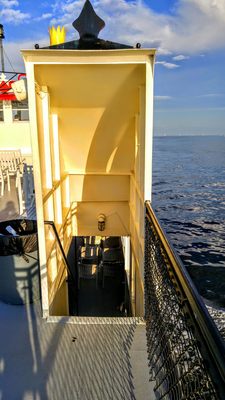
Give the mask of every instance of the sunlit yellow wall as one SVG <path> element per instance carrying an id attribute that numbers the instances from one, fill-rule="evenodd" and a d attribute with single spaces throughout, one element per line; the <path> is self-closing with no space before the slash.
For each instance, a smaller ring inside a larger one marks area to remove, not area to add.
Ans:
<path id="1" fill-rule="evenodd" d="M 134 160 L 133 146 L 134 140 L 134 116 L 131 115 L 129 119 L 124 122 L 122 116 L 116 116 L 116 113 L 124 114 L 124 120 L 128 117 L 123 109 L 115 111 L 111 114 L 103 108 L 87 108 L 61 109 L 58 110 L 59 120 L 61 152 L 64 163 L 65 170 L 73 170 L 81 172 L 87 172 L 91 171 L 100 172 L 130 172 L 133 166 Z"/>
<path id="2" fill-rule="evenodd" d="M 42 200 L 38 195 L 37 204 L 43 211 L 44 218 L 54 220 L 66 251 L 72 235 L 98 235 L 97 218 L 99 213 L 106 214 L 106 228 L 102 235 L 131 235 L 133 267 L 135 269 L 136 315 L 143 315 L 143 257 L 144 201 L 151 198 L 152 105 L 152 90 L 154 51 L 148 50 L 100 51 L 65 51 L 40 50 L 24 52 L 27 71 L 32 128 L 34 158 L 41 168 L 36 174 L 35 184 L 38 193 L 42 192 Z M 56 315 L 62 312 L 62 304 L 67 304 L 66 291 L 57 285 L 57 280 L 62 271 L 62 265 L 55 267 L 54 260 L 54 239 L 43 229 L 43 217 L 40 211 L 38 224 L 40 243 L 44 240 L 46 249 L 42 250 L 42 263 L 45 261 L 48 284 L 44 281 L 43 290 L 49 293 L 45 306 Z M 69 211 L 72 205 L 73 212 Z"/>
<path id="3" fill-rule="evenodd" d="M 45 155 L 44 142 L 44 125 L 43 108 L 43 104 L 42 106 L 44 96 L 46 96 L 46 93 L 37 91 L 39 92 L 37 93 L 36 94 L 36 108 L 37 112 L 36 113 L 37 119 L 38 139 L 38 145 L 39 153 L 41 177 L 42 185 L 42 189 L 46 191 L 46 175 L 45 160 L 44 153 Z"/>
<path id="4" fill-rule="evenodd" d="M 54 297 L 52 302 L 50 304 L 49 311 L 50 315 L 59 316 L 63 316 L 68 315 L 68 299 L 66 275 L 64 275 L 64 277 L 62 280 L 62 282 L 59 287 Z"/>
<path id="5" fill-rule="evenodd" d="M 114 175 L 86 174 L 74 175 L 70 174 L 70 191 L 71 201 L 91 201 L 95 202 L 100 201 L 100 202 L 115 201 L 123 201 L 128 202 L 130 197 L 130 175 Z"/>
<path id="6" fill-rule="evenodd" d="M 81 202 L 76 204 L 76 223 L 75 228 L 78 235 L 83 235 L 85 236 L 88 231 L 90 235 L 98 235 L 100 234 L 104 236 L 125 236 L 130 233 L 129 226 L 129 207 L 127 202 L 118 202 L 99 202 L 95 203 L 91 202 Z M 105 214 L 106 218 L 106 224 L 104 232 L 99 232 L 97 222 L 97 218 L 100 213 Z"/>
<path id="7" fill-rule="evenodd" d="M 128 206 L 130 191 L 130 180 L 128 175 L 89 175 L 81 174 L 79 175 L 70 175 L 70 195 L 71 201 L 76 201 L 76 227 L 74 233 L 76 235 L 87 235 L 87 231 L 89 235 L 99 235 L 97 223 L 98 215 L 102 212 L 106 217 L 106 228 L 103 233 L 104 235 L 108 235 L 112 234 L 121 236 L 129 234 L 130 229 L 129 224 L 129 204 Z"/>
<path id="8" fill-rule="evenodd" d="M 139 107 L 138 112 L 135 117 L 135 155 L 134 170 L 130 178 L 130 220 L 131 240 L 133 269 L 135 269 L 135 288 L 133 284 L 133 292 L 131 296 L 135 296 L 135 314 L 140 316 L 144 315 L 144 228 L 145 206 L 145 200 L 151 200 L 152 163 L 153 115 L 153 72 L 154 60 L 152 57 L 146 67 L 146 84 L 139 87 Z"/>
<path id="9" fill-rule="evenodd" d="M 30 150 L 30 155 L 31 153 L 30 135 L 30 131 L 29 122 L 25 122 L 19 121 L 21 122 L 15 122 L 11 124 L 3 123 L 5 122 L 0 122 L 0 147 L 11 148 L 22 149 L 25 154 Z"/>

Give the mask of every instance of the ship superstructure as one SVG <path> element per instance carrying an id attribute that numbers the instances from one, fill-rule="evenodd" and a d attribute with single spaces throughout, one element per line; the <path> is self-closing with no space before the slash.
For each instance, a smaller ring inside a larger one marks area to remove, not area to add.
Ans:
<path id="1" fill-rule="evenodd" d="M 20 149 L 21 152 L 25 160 L 30 164 L 32 163 L 31 150 L 29 121 L 28 102 L 26 95 L 25 78 L 26 78 L 24 72 L 6 71 L 5 68 L 4 52 L 3 45 L 3 41 L 5 38 L 3 25 L 0 23 L 0 60 L 1 64 L 0 81 L 0 150 L 9 150 L 11 151 Z"/>
<path id="2" fill-rule="evenodd" d="M 87 0 L 79 18 L 73 23 L 81 38 L 64 43 L 64 31 L 51 29 L 53 37 L 50 46 L 41 49 L 37 45 L 35 50 L 23 50 L 28 85 L 29 107 L 38 234 L 41 294 L 41 310 L 35 306 L 27 306 L 27 318 L 30 334 L 31 351 L 33 355 L 33 372 L 28 374 L 32 383 L 37 375 L 37 386 L 30 391 L 35 397 L 54 399 L 133 399 L 223 399 L 225 394 L 224 344 L 202 301 L 182 264 L 175 254 L 151 207 L 152 184 L 153 97 L 155 49 L 141 49 L 140 44 L 133 47 L 97 38 L 105 22 L 95 14 L 91 3 Z M 152 385 L 147 381 L 147 357 L 149 363 Z M 46 378 L 42 371 L 46 368 Z"/>

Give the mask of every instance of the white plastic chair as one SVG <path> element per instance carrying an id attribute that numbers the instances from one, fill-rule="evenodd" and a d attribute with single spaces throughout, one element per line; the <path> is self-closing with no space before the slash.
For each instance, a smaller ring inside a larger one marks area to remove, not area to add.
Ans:
<path id="1" fill-rule="evenodd" d="M 0 193 L 1 193 L 0 195 L 3 196 L 4 196 L 5 184 L 5 182 L 7 182 L 8 190 L 10 190 L 10 180 L 8 172 L 8 170 L 4 169 L 0 166 L 0 179 L 1 189 Z"/>
<path id="2" fill-rule="evenodd" d="M 22 157 L 21 152 L 20 150 L 1 150 L 0 153 L 0 166 L 1 168 L 7 175 L 8 190 L 10 191 L 11 187 L 10 186 L 10 178 L 11 176 L 15 177 L 15 181 L 18 194 L 19 204 L 19 210 L 20 214 L 22 214 L 24 209 L 23 196 L 22 186 L 23 170 L 24 166 Z M 1 190 L 2 188 L 4 194 L 4 185 L 2 185 Z"/>

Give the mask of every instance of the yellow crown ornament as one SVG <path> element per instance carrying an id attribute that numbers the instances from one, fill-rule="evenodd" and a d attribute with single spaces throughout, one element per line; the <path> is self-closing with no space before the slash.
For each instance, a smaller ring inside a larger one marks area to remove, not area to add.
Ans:
<path id="1" fill-rule="evenodd" d="M 57 26 L 57 28 L 56 28 L 53 26 L 49 28 L 50 44 L 51 45 L 57 45 L 63 43 L 65 43 L 66 37 L 66 31 L 64 25 L 63 27 Z"/>

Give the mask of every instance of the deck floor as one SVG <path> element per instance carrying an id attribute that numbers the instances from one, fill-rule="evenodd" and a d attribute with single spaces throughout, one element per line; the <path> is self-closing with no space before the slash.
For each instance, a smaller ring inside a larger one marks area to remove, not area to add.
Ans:
<path id="1" fill-rule="evenodd" d="M 76 319 L 72 317 L 58 317 L 47 320 L 42 319 L 40 305 L 13 306 L 0 302 L 0 319 L 1 323 L 0 336 L 0 400 L 7 400 L 151 400 L 155 399 L 153 388 L 153 383 L 149 382 L 149 371 L 147 361 L 145 325 L 128 319 L 120 318 L 107 319 L 107 324 L 105 318 L 92 318 L 92 324 L 85 321 L 83 317 Z M 6 191 L 4 197 L 0 199 L 0 221 L 20 218 L 15 184 L 12 179 L 12 187 L 10 192 Z M 83 315 L 90 311 L 91 300 L 90 296 L 80 311 Z M 87 293 L 85 283 L 81 282 L 80 295 Z M 92 304 L 93 315 L 96 304 Z M 97 293 L 93 290 L 93 296 Z"/>
<path id="2" fill-rule="evenodd" d="M 127 319 L 117 325 L 115 317 L 106 324 L 84 324 L 70 323 L 70 317 L 57 317 L 55 322 L 48 322 L 41 318 L 40 306 L 35 305 L 14 306 L 0 303 L 0 317 L 1 321 L 0 340 L 1 345 L 0 364 L 0 400 L 124 400 L 147 400 L 155 399 L 153 391 L 153 385 L 148 378 L 145 325 L 136 323 L 134 318 L 129 324 Z"/>
<path id="3" fill-rule="evenodd" d="M 132 323 L 116 323 L 113 318 L 111 323 L 104 324 L 104 317 L 101 324 L 96 323 L 69 323 L 73 317 L 64 317 L 48 322 L 41 317 L 40 306 L 35 305 L 15 306 L 8 305 L 0 302 L 0 318 L 1 322 L 0 337 L 0 400 L 123 400 L 155 400 L 153 389 L 154 384 L 148 381 L 148 376 L 145 325 Z M 19 218 L 18 201 L 14 182 L 10 193 L 6 191 L 4 197 L 0 199 L 0 221 Z M 224 338 L 225 310 L 219 310 L 219 314 L 214 308 L 210 307 L 210 312 Z"/>

